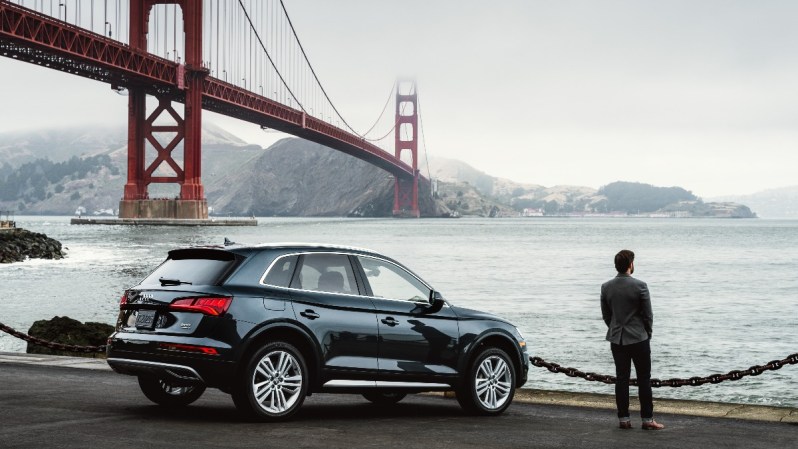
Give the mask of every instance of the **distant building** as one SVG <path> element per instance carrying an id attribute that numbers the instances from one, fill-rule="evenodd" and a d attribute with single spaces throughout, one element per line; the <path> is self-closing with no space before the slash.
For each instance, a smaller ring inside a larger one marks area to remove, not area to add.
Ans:
<path id="1" fill-rule="evenodd" d="M 522 212 L 521 216 L 526 217 L 539 217 L 544 215 L 544 213 L 543 209 L 539 208 L 524 208 Z"/>

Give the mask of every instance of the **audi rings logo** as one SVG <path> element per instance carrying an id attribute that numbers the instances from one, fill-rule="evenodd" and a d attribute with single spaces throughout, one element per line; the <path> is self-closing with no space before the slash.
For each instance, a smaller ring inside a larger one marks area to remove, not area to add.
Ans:
<path id="1" fill-rule="evenodd" d="M 133 302 L 141 304 L 151 304 L 155 303 L 154 299 L 154 295 L 149 293 L 140 293 L 133 301 Z"/>

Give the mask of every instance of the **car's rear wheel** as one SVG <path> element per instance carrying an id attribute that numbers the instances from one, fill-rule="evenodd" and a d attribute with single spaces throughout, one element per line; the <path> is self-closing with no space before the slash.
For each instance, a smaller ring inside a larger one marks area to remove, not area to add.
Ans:
<path id="1" fill-rule="evenodd" d="M 390 405 L 395 404 L 402 400 L 407 394 L 402 393 L 388 392 L 382 392 L 376 391 L 374 392 L 368 392 L 363 394 L 362 396 L 369 401 L 377 405 Z"/>
<path id="2" fill-rule="evenodd" d="M 515 372 L 511 359 L 503 350 L 496 348 L 486 348 L 474 359 L 467 372 L 463 383 L 457 392 L 457 400 L 465 410 L 472 413 L 483 415 L 498 415 L 505 411 L 512 401 L 515 387 Z"/>
<path id="3" fill-rule="evenodd" d="M 247 365 L 239 382 L 233 392 L 233 399 L 237 408 L 248 417 L 261 421 L 274 421 L 286 419 L 296 413 L 304 401 L 308 387 L 308 374 L 303 355 L 293 346 L 284 342 L 274 342 L 266 345 L 254 353 Z"/>
<path id="4" fill-rule="evenodd" d="M 181 407 L 189 405 L 198 399 L 204 392 L 206 388 L 202 385 L 175 385 L 165 380 L 149 376 L 139 376 L 138 380 L 141 390 L 148 399 L 157 404 L 168 407 Z"/>

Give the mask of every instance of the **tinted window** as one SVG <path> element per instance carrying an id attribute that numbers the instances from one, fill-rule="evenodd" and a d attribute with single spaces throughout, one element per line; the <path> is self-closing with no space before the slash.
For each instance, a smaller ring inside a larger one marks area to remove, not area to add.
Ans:
<path id="1" fill-rule="evenodd" d="M 307 254 L 302 256 L 299 274 L 294 277 L 291 287 L 295 288 L 333 293 L 341 293 L 357 295 L 358 291 L 353 272 L 348 256 L 339 254 Z"/>
<path id="2" fill-rule="evenodd" d="M 283 256 L 273 263 L 263 282 L 264 284 L 282 287 L 288 287 L 298 259 L 298 256 L 294 255 L 295 256 Z"/>
<path id="3" fill-rule="evenodd" d="M 408 300 L 413 301 L 429 301 L 430 289 L 415 277 L 404 269 L 392 263 L 382 260 L 365 257 L 357 257 L 366 274 L 368 282 L 372 290 L 373 296 L 382 298 Z"/>
<path id="4" fill-rule="evenodd" d="M 234 262 L 233 260 L 221 260 L 197 258 L 173 259 L 168 259 L 146 278 L 141 283 L 142 286 L 161 286 L 160 278 L 167 279 L 195 285 L 215 285 L 227 271 Z"/>

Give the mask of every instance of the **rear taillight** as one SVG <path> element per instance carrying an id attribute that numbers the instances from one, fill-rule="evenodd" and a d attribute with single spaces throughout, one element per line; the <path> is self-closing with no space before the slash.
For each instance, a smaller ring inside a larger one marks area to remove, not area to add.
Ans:
<path id="1" fill-rule="evenodd" d="M 174 300 L 169 307 L 170 310 L 190 312 L 198 312 L 208 315 L 219 316 L 224 314 L 228 309 L 233 298 L 231 297 L 198 297 L 196 298 L 182 298 Z"/>
<path id="2" fill-rule="evenodd" d="M 127 293 L 124 293 L 121 297 L 119 304 L 119 308 L 121 309 L 125 308 L 124 307 L 127 303 Z"/>

